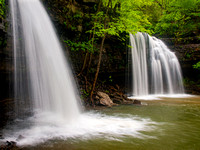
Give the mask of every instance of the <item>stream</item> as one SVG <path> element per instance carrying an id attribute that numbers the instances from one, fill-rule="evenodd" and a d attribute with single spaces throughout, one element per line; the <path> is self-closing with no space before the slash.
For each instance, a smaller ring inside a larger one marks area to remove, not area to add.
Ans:
<path id="1" fill-rule="evenodd" d="M 96 118 L 97 124 L 92 127 L 100 128 L 98 130 L 94 128 L 90 131 L 83 132 L 83 134 L 79 134 L 72 136 L 62 136 L 63 138 L 54 138 L 46 141 L 39 144 L 33 145 L 26 145 L 21 147 L 30 149 L 53 150 L 100 150 L 123 149 L 130 150 L 134 149 L 145 150 L 154 150 L 163 149 L 161 150 L 178 149 L 182 150 L 189 149 L 199 149 L 200 145 L 199 141 L 200 139 L 200 96 L 190 96 L 183 98 L 163 98 L 160 100 L 151 101 L 147 100 L 141 100 L 143 105 L 121 105 L 110 108 L 99 110 L 87 112 L 85 113 L 93 114 L 98 114 L 101 116 L 99 119 L 97 115 L 92 116 Z M 86 130 L 86 128 L 80 127 L 85 125 L 82 123 L 78 128 L 82 130 Z M 92 128 L 88 124 L 88 120 L 85 120 L 85 124 L 87 124 L 88 128 Z M 135 125 L 131 124 L 136 120 Z M 105 121 L 106 123 L 101 124 L 102 121 Z M 111 131 L 115 129 L 119 131 Z M 117 120 L 113 120 L 114 117 Z M 98 127 L 99 124 L 102 127 Z M 126 127 L 121 127 L 124 125 Z"/>

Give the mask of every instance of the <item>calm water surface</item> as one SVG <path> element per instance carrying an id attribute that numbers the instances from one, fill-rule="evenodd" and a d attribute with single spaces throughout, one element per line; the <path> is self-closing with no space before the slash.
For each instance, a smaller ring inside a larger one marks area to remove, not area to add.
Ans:
<path id="1" fill-rule="evenodd" d="M 169 150 L 173 149 L 188 150 L 196 150 L 200 149 L 200 96 L 184 98 L 178 98 L 174 99 L 170 98 L 166 98 L 162 100 L 150 101 L 142 101 L 143 105 L 139 106 L 131 105 L 123 105 L 97 111 L 110 116 L 121 116 L 121 117 L 129 115 L 150 120 L 157 123 L 152 131 L 141 131 L 144 136 L 140 137 L 124 136 L 116 138 L 114 137 L 109 139 L 102 137 L 98 137 L 90 139 L 80 139 L 74 138 L 63 140 L 52 140 L 34 147 L 27 147 L 24 149 L 32 149 L 55 150 L 110 150 L 115 149 L 126 150 L 130 150 L 134 149 L 139 150 Z"/>

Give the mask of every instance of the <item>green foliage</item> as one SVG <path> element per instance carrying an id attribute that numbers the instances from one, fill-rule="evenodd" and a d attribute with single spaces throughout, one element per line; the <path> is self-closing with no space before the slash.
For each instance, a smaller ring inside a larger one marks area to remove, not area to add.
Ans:
<path id="1" fill-rule="evenodd" d="M 70 40 L 64 40 L 64 41 L 67 45 L 72 51 L 77 51 L 81 50 L 85 52 L 86 51 L 92 52 L 93 54 L 94 50 L 93 52 L 93 47 L 91 43 L 91 40 L 87 42 L 83 41 L 84 42 L 74 42 Z"/>
<path id="2" fill-rule="evenodd" d="M 193 68 L 200 70 L 200 61 L 198 62 L 197 63 L 193 65 Z"/>
<path id="3" fill-rule="evenodd" d="M 78 31 L 81 33 L 76 34 L 74 38 L 81 37 L 80 41 L 87 41 L 87 39 L 91 39 L 92 37 L 88 38 L 91 34 L 95 34 L 93 41 L 97 41 L 106 34 L 112 36 L 117 36 L 120 40 L 125 41 L 126 37 L 124 33 L 128 33 L 129 32 L 134 33 L 139 31 L 144 32 L 151 34 L 157 33 L 172 37 L 176 37 L 178 41 L 182 37 L 194 34 L 198 36 L 200 27 L 200 13 L 199 9 L 200 5 L 200 0 L 111 0 L 111 4 L 109 7 L 109 11 L 106 16 L 106 10 L 109 0 L 100 0 L 102 4 L 99 11 L 97 3 L 94 7 L 79 7 L 78 2 L 71 1 L 57 0 L 44 0 L 48 2 L 51 10 L 57 14 L 58 21 L 64 24 L 66 28 L 74 32 Z M 104 26 L 104 22 L 105 18 L 107 21 L 106 26 Z M 1 3 L 6 0 L 0 0 Z"/>
<path id="4" fill-rule="evenodd" d="M 127 0 L 125 1 L 121 1 L 121 5 L 120 3 L 121 8 L 118 11 L 119 15 L 120 13 L 119 19 L 115 22 L 117 30 L 119 30 L 119 32 L 130 32 L 134 33 L 139 31 L 141 32 L 145 32 L 152 33 L 152 32 L 149 27 L 151 24 L 149 21 L 149 15 L 145 13 L 146 8 L 151 6 L 153 4 L 151 0 Z"/>
<path id="5" fill-rule="evenodd" d="M 3 19 L 4 20 L 6 16 L 5 13 L 6 13 L 5 0 L 0 0 L 0 22 L 1 24 Z M 7 43 L 6 44 L 7 40 L 6 42 L 4 35 L 0 35 L 0 47 L 5 47 Z"/>
<path id="6" fill-rule="evenodd" d="M 152 26 L 152 25 L 149 20 L 150 19 L 149 14 L 151 13 L 145 12 L 146 8 L 152 6 L 153 4 L 152 0 L 124 0 L 126 1 L 118 0 L 112 0 L 111 3 L 108 14 L 106 17 L 105 7 L 106 9 L 109 0 L 103 0 L 103 9 L 96 14 L 92 14 L 92 21 L 97 20 L 94 24 L 92 28 L 85 33 L 94 33 L 96 37 L 100 38 L 101 37 L 105 36 L 105 34 L 112 36 L 117 36 L 120 40 L 125 41 L 127 37 L 122 37 L 121 34 L 125 32 L 126 33 L 132 32 L 133 33 L 140 31 L 140 32 L 144 32 L 153 33 Z M 105 18 L 107 21 L 106 26 L 104 26 L 104 22 Z"/>
<path id="7" fill-rule="evenodd" d="M 82 89 L 81 91 L 82 95 L 81 93 L 81 99 L 83 99 L 83 100 L 89 97 L 89 94 L 86 90 Z"/>
<path id="8" fill-rule="evenodd" d="M 200 18 L 200 11 L 199 9 L 200 5 L 200 1 L 198 0 L 174 0 L 170 2 L 169 6 L 165 11 L 162 17 L 156 27 L 156 29 L 157 33 L 158 33 L 169 36 L 178 38 L 191 35 L 191 33 L 196 34 L 200 34 L 198 33 L 200 26 L 200 22 L 199 24 Z"/>
<path id="9" fill-rule="evenodd" d="M 83 94 L 87 97 L 89 96 L 89 93 L 84 90 L 82 90 Z"/>
<path id="10" fill-rule="evenodd" d="M 0 0 L 0 19 L 4 19 L 5 17 L 5 0 Z"/>
<path id="11" fill-rule="evenodd" d="M 125 32 L 130 32 L 134 33 L 139 31 L 142 32 L 146 32 L 151 33 L 151 29 L 150 31 L 148 27 L 152 25 L 151 24 L 149 21 L 149 15 L 145 14 L 145 12 L 146 8 L 151 6 L 152 4 L 151 0 L 126 0 L 121 3 L 121 10 L 119 11 L 121 15 L 120 16 L 118 23 L 121 23 L 120 28 L 121 29 L 127 31 Z"/>
<path id="12" fill-rule="evenodd" d="M 186 58 L 190 58 L 191 56 L 192 55 L 188 53 L 184 56 L 186 56 Z"/>
<path id="13" fill-rule="evenodd" d="M 110 74 L 109 79 L 110 80 L 108 81 L 113 82 L 112 76 Z"/>
<path id="14" fill-rule="evenodd" d="M 188 78 L 184 78 L 183 81 L 183 83 L 185 86 L 190 85 L 194 85 L 196 83 Z"/>
<path id="15" fill-rule="evenodd" d="M 105 90 L 104 92 L 108 94 L 110 93 L 109 90 Z"/>

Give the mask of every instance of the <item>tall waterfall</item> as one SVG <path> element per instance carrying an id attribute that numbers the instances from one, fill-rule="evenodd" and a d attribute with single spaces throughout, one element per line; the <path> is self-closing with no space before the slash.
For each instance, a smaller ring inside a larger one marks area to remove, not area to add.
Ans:
<path id="1" fill-rule="evenodd" d="M 52 24 L 44 8 L 39 0 L 10 0 L 11 14 L 12 22 L 13 40 L 15 75 L 15 95 L 16 107 L 15 111 L 18 116 L 23 115 L 30 110 L 38 110 L 44 112 L 50 112 L 58 115 L 67 120 L 71 120 L 77 117 L 80 113 L 79 106 L 77 100 L 79 98 L 76 93 L 76 89 L 75 85 L 70 68 L 67 62 L 62 49 L 55 32 Z"/>
<path id="2" fill-rule="evenodd" d="M 180 66 L 177 58 L 175 54 L 160 40 L 154 37 L 152 37 L 145 33 L 139 32 L 135 35 L 130 34 L 131 55 L 132 61 L 132 74 L 133 78 L 132 79 L 133 89 L 131 94 L 134 96 L 143 96 L 151 94 L 179 94 L 184 93 L 184 89 L 182 81 L 182 75 Z"/>

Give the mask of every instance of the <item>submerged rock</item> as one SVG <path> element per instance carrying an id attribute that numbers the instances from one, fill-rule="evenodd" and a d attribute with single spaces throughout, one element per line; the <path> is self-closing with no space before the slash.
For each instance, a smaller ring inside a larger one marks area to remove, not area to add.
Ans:
<path id="1" fill-rule="evenodd" d="M 134 100 L 133 103 L 134 104 L 138 105 L 142 105 L 141 101 L 138 100 Z"/>
<path id="2" fill-rule="evenodd" d="M 12 141 L 8 141 L 6 142 L 7 146 L 16 146 L 16 142 Z"/>
<path id="3" fill-rule="evenodd" d="M 24 136 L 20 135 L 19 135 L 17 139 L 17 141 L 19 141 L 25 138 Z"/>
<path id="4" fill-rule="evenodd" d="M 0 142 L 1 146 L 0 144 L 0 150 L 18 150 L 22 149 L 18 147 L 16 142 L 12 141 L 6 141 L 6 143 L 1 144 Z"/>

